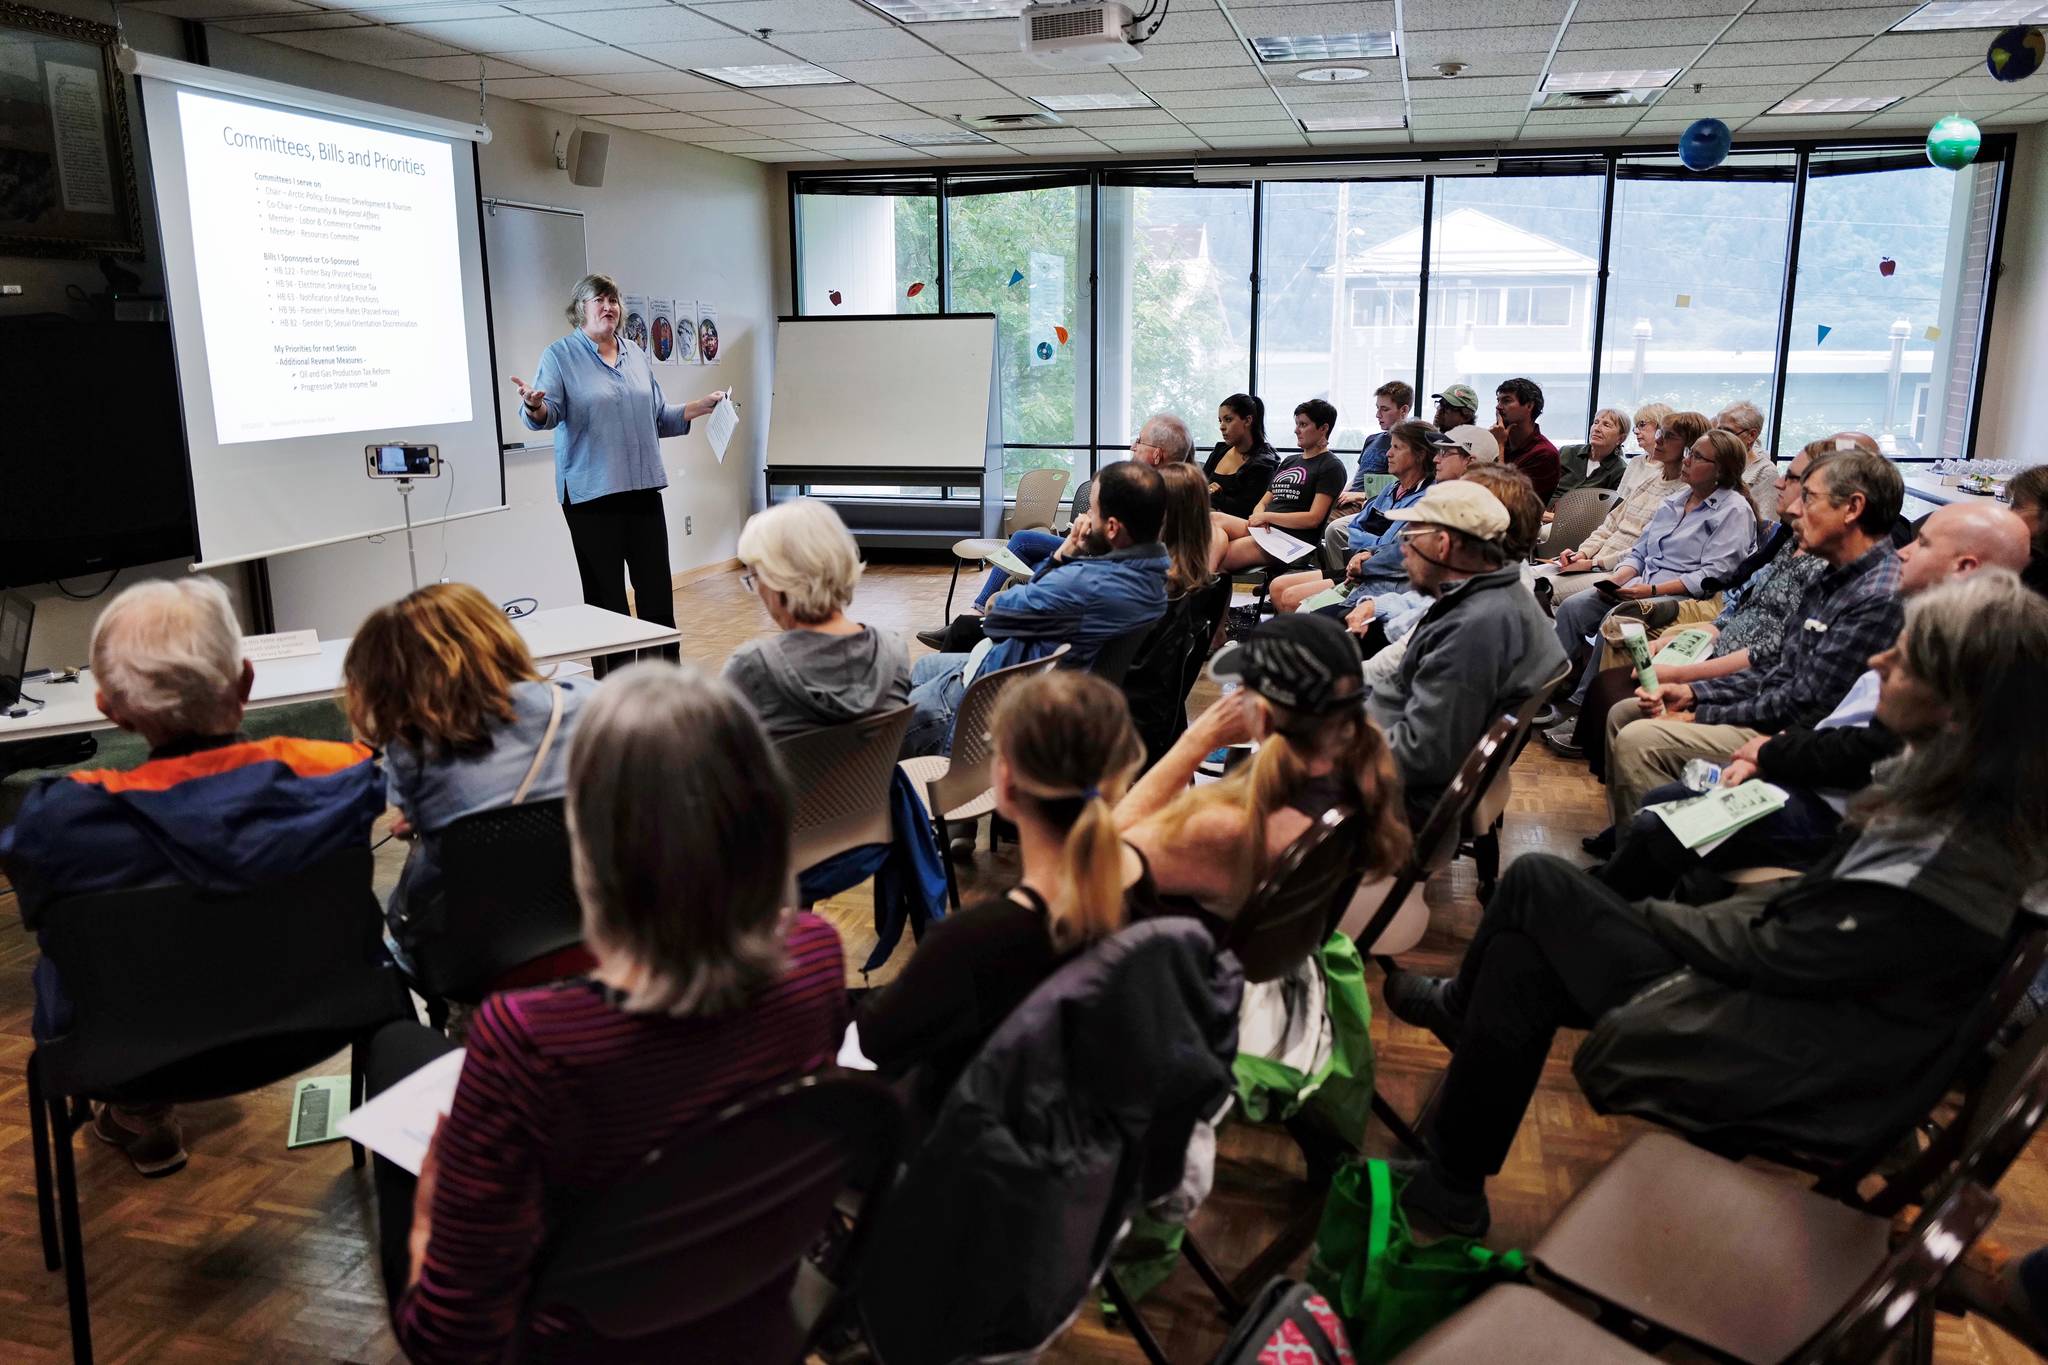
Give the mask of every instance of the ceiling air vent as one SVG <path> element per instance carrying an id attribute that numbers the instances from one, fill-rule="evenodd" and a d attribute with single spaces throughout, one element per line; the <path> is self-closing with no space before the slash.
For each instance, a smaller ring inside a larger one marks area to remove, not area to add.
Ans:
<path id="1" fill-rule="evenodd" d="M 1535 110 L 1563 110 L 1609 108 L 1639 108 L 1651 104 L 1664 92 L 1660 89 L 1631 89 L 1612 88 L 1604 89 L 1551 91 L 1539 94 L 1530 106 Z"/>
<path id="2" fill-rule="evenodd" d="M 1030 111 L 965 117 L 960 120 L 965 126 L 984 132 L 996 132 L 1063 127 L 1064 123 L 1057 115 L 1041 111 Z"/>

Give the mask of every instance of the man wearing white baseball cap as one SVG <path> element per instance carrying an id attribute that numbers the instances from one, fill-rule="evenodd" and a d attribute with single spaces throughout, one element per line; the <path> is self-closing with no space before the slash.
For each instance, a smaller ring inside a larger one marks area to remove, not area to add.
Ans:
<path id="1" fill-rule="evenodd" d="M 1395 676 L 1376 685 L 1368 701 L 1369 712 L 1387 736 L 1405 783 L 1411 828 L 1417 830 L 1493 717 L 1521 702 L 1561 669 L 1565 661 L 1550 625 L 1523 584 L 1519 565 L 1506 562 L 1500 540 L 1510 525 L 1507 510 L 1495 495 L 1474 482 L 1438 481 L 1413 506 L 1391 512 L 1392 519 L 1409 523 L 1400 533 L 1403 562 L 1412 585 L 1437 599 L 1410 633 L 1407 651 Z"/>

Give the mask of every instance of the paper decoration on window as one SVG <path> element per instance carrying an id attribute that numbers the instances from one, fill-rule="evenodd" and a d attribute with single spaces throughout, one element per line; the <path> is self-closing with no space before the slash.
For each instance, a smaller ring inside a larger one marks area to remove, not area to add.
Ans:
<path id="1" fill-rule="evenodd" d="M 906 291 L 906 297 L 914 298 L 922 292 L 925 286 L 924 282 L 920 281 L 911 284 Z"/>
<path id="2" fill-rule="evenodd" d="M 1896 260 L 1887 256 L 1879 258 L 1878 269 L 1881 276 L 1888 278 L 1892 277 L 1896 270 Z"/>
<path id="3" fill-rule="evenodd" d="M 1026 344 L 1029 348 L 1031 367 L 1053 365 L 1056 347 L 1065 341 L 1056 320 L 1068 314 L 1067 291 L 1067 261 L 1064 256 L 1050 252 L 1031 252 L 1029 258 Z"/>
<path id="4" fill-rule="evenodd" d="M 1833 329 L 1827 325 L 1817 325 L 1817 338 L 1816 345 L 1823 343 Z"/>
<path id="5" fill-rule="evenodd" d="M 1691 295 L 1682 293 L 1676 295 L 1675 304 L 1676 308 L 1689 308 L 1691 305 Z"/>
<path id="6" fill-rule="evenodd" d="M 837 306 L 841 305 L 842 301 L 842 294 L 840 290 L 835 289 L 828 292 L 828 299 L 832 305 Z"/>
<path id="7" fill-rule="evenodd" d="M 1056 326 L 1053 329 L 1059 343 L 1063 346 L 1069 343 L 1070 336 L 1068 330 L 1063 326 Z"/>
<path id="8" fill-rule="evenodd" d="M 1047 341 L 1041 341 L 1036 345 L 1034 353 L 1040 361 L 1051 361 L 1054 349 L 1052 343 Z"/>
<path id="9" fill-rule="evenodd" d="M 1025 276 L 1022 270 L 1014 270 L 1008 282 L 1009 286 L 1013 287 L 1024 280 Z"/>
<path id="10" fill-rule="evenodd" d="M 1929 325 L 1925 330 L 1924 338 L 1929 341 L 1938 341 L 1942 334 L 1941 328 Z"/>

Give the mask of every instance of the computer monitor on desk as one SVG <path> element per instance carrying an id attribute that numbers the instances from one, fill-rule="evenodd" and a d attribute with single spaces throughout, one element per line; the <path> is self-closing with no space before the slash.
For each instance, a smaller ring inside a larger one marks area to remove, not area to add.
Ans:
<path id="1" fill-rule="evenodd" d="M 0 709 L 18 704 L 26 662 L 29 636 L 34 616 L 34 602 L 22 593 L 0 592 Z"/>

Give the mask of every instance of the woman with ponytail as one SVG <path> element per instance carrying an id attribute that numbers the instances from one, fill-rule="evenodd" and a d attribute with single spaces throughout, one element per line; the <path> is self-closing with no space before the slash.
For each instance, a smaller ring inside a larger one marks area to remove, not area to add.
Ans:
<path id="1" fill-rule="evenodd" d="M 1118 837 L 1114 809 L 1144 755 L 1121 695 L 1113 685 L 1088 673 L 1059 671 L 1016 682 L 1005 691 L 993 717 L 995 810 L 1016 826 L 1022 868 L 1016 884 L 939 922 L 926 933 L 905 970 L 893 983 L 869 997 L 858 1019 L 861 1049 L 886 1073 L 920 1069 L 920 1094 L 934 1108 L 985 1041 L 1017 1005 L 1072 954 L 1124 927 L 1128 899 L 1150 900 L 1144 861 Z"/>
<path id="2" fill-rule="evenodd" d="M 1220 439 L 1203 465 L 1214 510 L 1240 517 L 1248 517 L 1265 494 L 1281 461 L 1266 438 L 1263 400 L 1241 393 L 1228 396 L 1218 408 Z"/>
<path id="3" fill-rule="evenodd" d="M 1396 866 L 1409 848 L 1399 781 L 1386 741 L 1367 715 L 1359 656 L 1341 624 L 1321 616 L 1296 614 L 1268 619 L 1244 642 L 1217 655 L 1210 670 L 1219 680 L 1242 682 L 1242 690 L 1228 692 L 1199 718 L 1117 806 L 1117 825 L 1146 860 L 1163 906 L 1193 913 L 1215 925 L 1233 919 L 1274 859 L 1328 810 L 1344 805 L 1363 813 L 1363 850 L 1370 877 Z M 1195 787 L 1189 785 L 1203 757 L 1214 749 L 1252 739 L 1261 741 L 1252 757 L 1221 782 Z"/>

